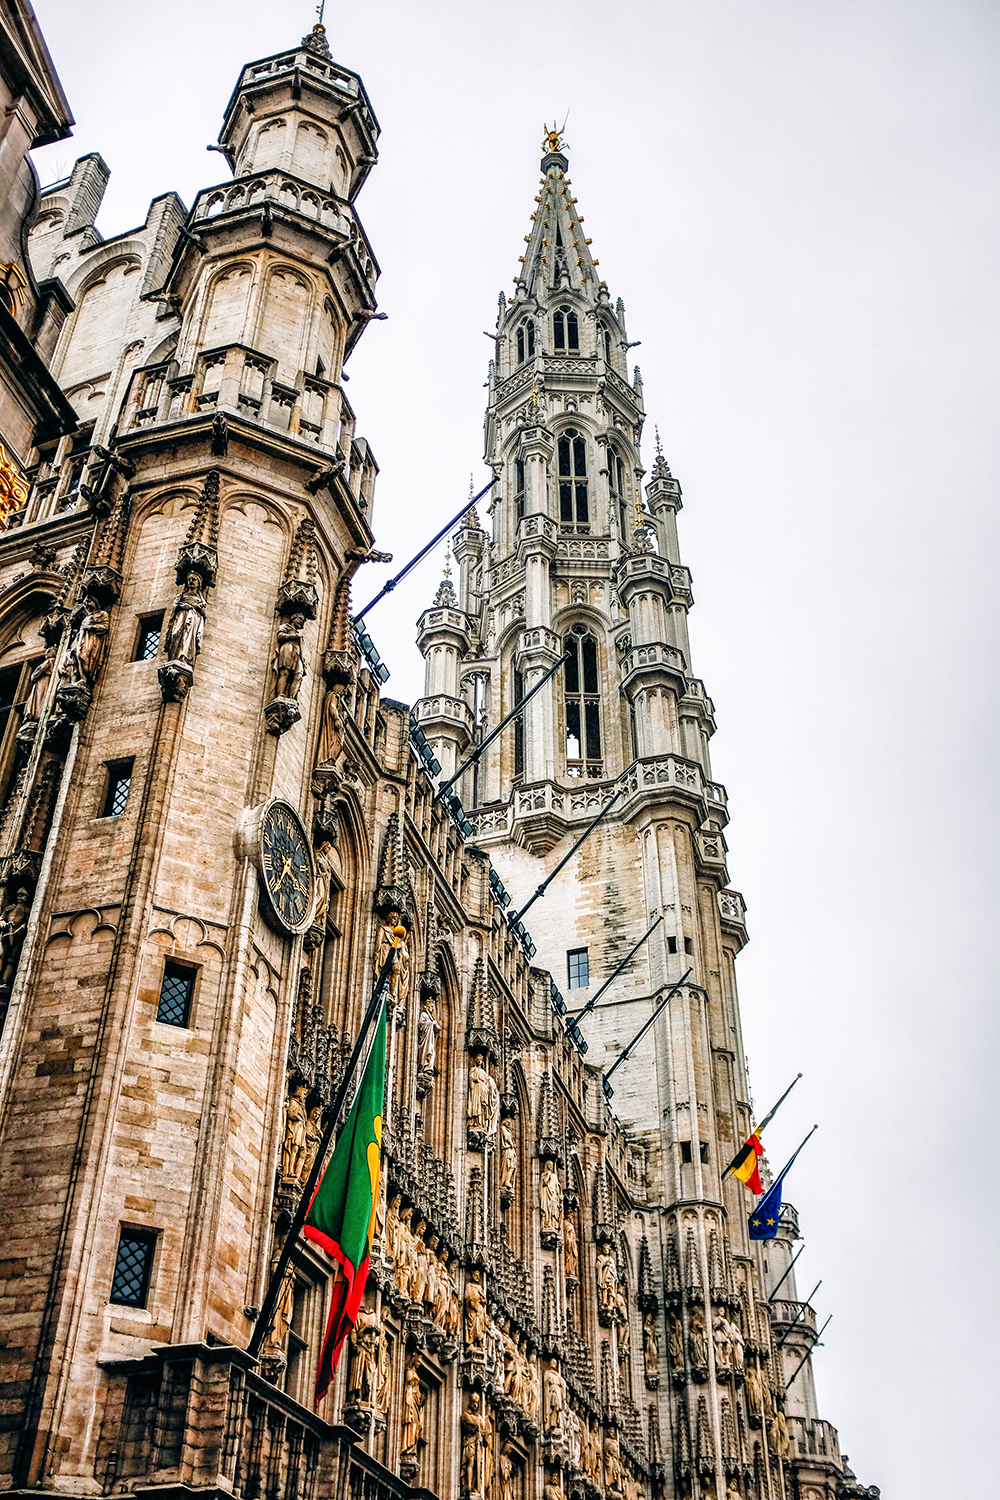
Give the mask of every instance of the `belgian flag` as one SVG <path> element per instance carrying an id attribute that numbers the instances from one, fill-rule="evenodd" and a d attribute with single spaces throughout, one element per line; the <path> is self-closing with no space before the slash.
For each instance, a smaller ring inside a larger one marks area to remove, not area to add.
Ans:
<path id="1" fill-rule="evenodd" d="M 758 1159 L 762 1156 L 763 1150 L 758 1131 L 754 1130 L 729 1165 L 729 1170 L 745 1184 L 753 1193 L 760 1195 L 764 1192 L 759 1170 Z"/>
<path id="2" fill-rule="evenodd" d="M 304 1235 L 327 1251 L 339 1265 L 332 1288 L 330 1312 L 317 1370 L 315 1397 L 316 1404 L 325 1396 L 337 1366 L 341 1349 L 356 1320 L 365 1289 L 378 1200 L 381 1165 L 382 1115 L 385 1085 L 386 1011 L 383 1003 L 371 1050 L 358 1090 L 331 1157 L 314 1195 L 303 1229 Z"/>

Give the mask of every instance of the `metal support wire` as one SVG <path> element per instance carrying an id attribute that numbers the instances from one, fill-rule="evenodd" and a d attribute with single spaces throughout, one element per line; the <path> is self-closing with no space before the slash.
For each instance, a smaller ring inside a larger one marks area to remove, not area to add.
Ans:
<path id="1" fill-rule="evenodd" d="M 807 1306 L 811 1305 L 811 1299 L 822 1284 L 822 1278 L 812 1290 L 804 1301 L 800 1303 L 799 1309 L 782 1338 L 778 1343 L 777 1347 L 780 1351 L 790 1334 L 798 1323 L 804 1312 Z"/>
<path id="2" fill-rule="evenodd" d="M 602 1076 L 602 1085 L 606 1101 L 610 1101 L 613 1092 L 608 1081 L 611 1075 L 628 1057 L 638 1043 L 663 1011 L 673 996 L 686 981 L 693 970 L 689 967 L 683 975 L 671 988 L 658 1007 L 612 1065 L 608 1072 Z"/>
<path id="3" fill-rule="evenodd" d="M 476 764 L 486 749 L 508 724 L 520 714 L 530 700 L 568 659 L 570 654 L 568 650 L 544 675 L 499 723 L 481 743 L 462 763 L 450 779 L 440 784 L 435 794 L 435 800 L 447 793 L 469 767 Z"/>
<path id="4" fill-rule="evenodd" d="M 648 939 L 656 928 L 663 920 L 662 913 L 654 922 L 607 979 L 598 991 L 576 1016 L 571 1016 L 567 1019 L 577 1025 L 594 1009 L 601 997 L 611 984 L 626 967 L 634 956 Z"/>
<path id="5" fill-rule="evenodd" d="M 380 591 L 354 618 L 354 623 L 358 624 L 377 603 L 388 593 L 392 592 L 396 587 L 408 574 L 438 543 L 461 519 L 470 508 L 490 490 L 496 481 L 492 477 L 490 482 L 479 492 L 465 501 L 458 513 L 451 519 L 401 571 L 383 585 Z"/>
<path id="6" fill-rule="evenodd" d="M 824 1323 L 800 1361 L 794 1372 L 785 1386 L 785 1391 L 787 1392 L 806 1362 L 810 1357 L 812 1353 L 819 1344 L 822 1335 L 834 1315 L 830 1314 Z"/>
<path id="7" fill-rule="evenodd" d="M 624 784 L 605 805 L 601 811 L 591 822 L 549 876 L 541 884 L 523 907 L 510 919 L 511 923 L 522 920 L 526 911 L 543 895 L 551 882 L 561 871 L 576 851 L 604 818 L 614 804 L 626 791 Z"/>

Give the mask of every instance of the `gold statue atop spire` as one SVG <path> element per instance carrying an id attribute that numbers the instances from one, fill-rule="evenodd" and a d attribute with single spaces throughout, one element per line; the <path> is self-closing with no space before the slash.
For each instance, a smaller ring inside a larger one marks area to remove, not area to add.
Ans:
<path id="1" fill-rule="evenodd" d="M 568 149 L 562 138 L 565 122 L 563 127 L 557 127 L 554 120 L 551 128 L 547 123 L 543 124 L 543 138 L 542 149 L 547 154 L 556 154 Z"/>

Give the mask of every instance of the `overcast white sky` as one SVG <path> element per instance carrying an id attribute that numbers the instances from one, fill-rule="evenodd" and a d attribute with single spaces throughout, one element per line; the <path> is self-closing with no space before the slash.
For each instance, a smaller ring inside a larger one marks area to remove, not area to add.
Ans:
<path id="1" fill-rule="evenodd" d="M 897 1500 L 995 1493 L 997 1190 L 995 944 L 997 541 L 998 6 L 969 0 L 578 0 L 562 7 L 509 0 L 373 0 L 327 6 L 334 56 L 362 74 L 383 128 L 380 162 L 359 204 L 383 271 L 379 300 L 389 319 L 370 328 L 349 366 L 351 399 L 382 468 L 375 515 L 379 543 L 404 561 L 461 503 L 471 471 L 481 487 L 483 388 L 498 291 L 510 289 L 536 189 L 542 119 L 567 113 L 572 180 L 613 298 L 623 296 L 646 387 L 648 466 L 655 421 L 684 494 L 681 547 L 694 575 L 693 665 L 716 702 L 715 774 L 730 790 L 730 875 L 747 900 L 752 942 L 740 961 L 743 1019 L 757 1102 L 766 1107 L 800 1068 L 806 1075 L 771 1131 L 771 1153 L 782 1157 L 816 1120 L 821 1126 L 788 1183 L 807 1238 L 799 1289 L 823 1277 L 817 1312 L 835 1315 L 815 1364 L 822 1414 L 835 1423 L 858 1476 Z M 35 0 L 78 124 L 74 139 L 37 153 L 43 182 L 88 150 L 100 150 L 114 171 L 100 226 L 109 237 L 143 220 L 150 197 L 174 187 L 186 202 L 225 170 L 207 151 L 242 63 L 285 47 L 313 24 L 312 6 L 261 0 Z M 410 700 L 422 691 L 412 623 L 441 576 L 435 560 L 369 618 L 393 673 L 387 692 Z M 361 598 L 386 572 L 362 573 Z"/>

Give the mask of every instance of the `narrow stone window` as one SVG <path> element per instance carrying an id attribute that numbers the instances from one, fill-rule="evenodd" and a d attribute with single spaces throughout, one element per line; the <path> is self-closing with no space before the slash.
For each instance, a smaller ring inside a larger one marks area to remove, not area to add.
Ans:
<path id="1" fill-rule="evenodd" d="M 525 744 L 524 729 L 524 715 L 520 714 L 514 721 L 514 777 L 521 777 L 524 773 L 524 748 Z M 523 675 L 516 669 L 513 673 L 513 706 L 519 704 L 524 699 L 524 690 Z"/>
<path id="2" fill-rule="evenodd" d="M 612 364 L 612 335 L 610 330 L 605 325 L 601 330 L 603 338 L 604 351 L 606 363 Z"/>
<path id="3" fill-rule="evenodd" d="M 682 1141 L 679 1143 L 680 1147 L 681 1159 L 682 1163 L 687 1164 L 691 1164 L 693 1159 L 692 1150 L 692 1141 Z"/>
<path id="4" fill-rule="evenodd" d="M 589 957 L 587 948 L 567 951 L 568 981 L 568 989 L 588 988 L 589 984 Z"/>
<path id="5" fill-rule="evenodd" d="M 587 524 L 589 517 L 586 440 L 576 429 L 569 429 L 559 437 L 558 452 L 560 519 L 563 523 Z"/>
<path id="6" fill-rule="evenodd" d="M 189 1022 L 197 970 L 168 959 L 164 966 L 156 1019 L 163 1024 L 186 1028 Z"/>
<path id="7" fill-rule="evenodd" d="M 163 611 L 158 613 L 139 617 L 139 625 L 133 657 L 133 661 L 153 661 L 158 654 L 162 631 L 163 619 Z"/>
<path id="8" fill-rule="evenodd" d="M 515 464 L 515 515 L 518 522 L 523 518 L 525 499 L 525 467 L 523 459 L 516 459 Z"/>
<path id="9" fill-rule="evenodd" d="M 692 955 L 694 950 L 693 947 L 693 940 L 689 937 L 684 937 L 684 950 L 685 954 Z"/>
<path id="10" fill-rule="evenodd" d="M 120 816 L 124 812 L 128 799 L 134 767 L 134 758 L 130 758 L 106 763 L 107 775 L 107 783 L 103 807 L 99 816 L 103 818 Z"/>
<path id="11" fill-rule="evenodd" d="M 699 1155 L 701 1163 L 707 1164 L 709 1160 L 709 1147 L 707 1142 L 701 1142 L 699 1145 Z"/>
<path id="12" fill-rule="evenodd" d="M 677 941 L 676 936 L 667 936 L 666 942 L 668 954 L 677 954 Z"/>
<path id="13" fill-rule="evenodd" d="M 565 669 L 564 688 L 566 723 L 566 760 L 567 776 L 597 778 L 602 774 L 599 677 L 597 639 L 584 625 L 577 625 L 563 643 L 569 654 Z"/>
<path id="14" fill-rule="evenodd" d="M 143 1309 L 147 1302 L 157 1236 L 158 1231 L 149 1229 L 138 1229 L 121 1226 L 109 1301 L 121 1305 Z"/>
<path id="15" fill-rule="evenodd" d="M 518 326 L 516 335 L 517 363 L 523 363 L 526 358 L 533 357 L 535 352 L 535 328 L 534 321 L 530 318 L 524 318 Z"/>
<path id="16" fill-rule="evenodd" d="M 579 341 L 578 320 L 576 312 L 567 306 L 560 306 L 554 315 L 553 326 L 554 347 L 558 350 L 579 350 Z"/>
<path id="17" fill-rule="evenodd" d="M 623 541 L 627 541 L 628 511 L 628 496 L 625 465 L 619 453 L 613 448 L 608 449 L 608 470 L 610 505 L 612 515 L 617 515 L 620 534 Z"/>

